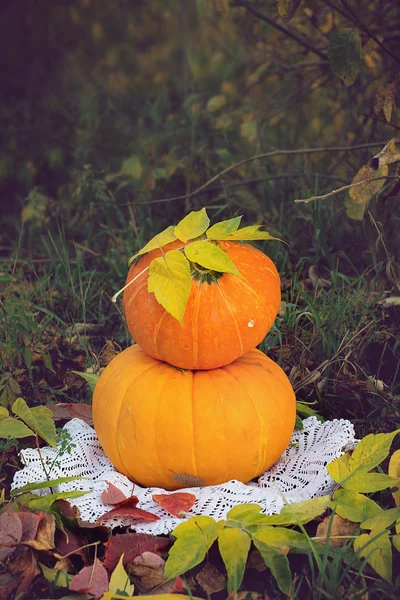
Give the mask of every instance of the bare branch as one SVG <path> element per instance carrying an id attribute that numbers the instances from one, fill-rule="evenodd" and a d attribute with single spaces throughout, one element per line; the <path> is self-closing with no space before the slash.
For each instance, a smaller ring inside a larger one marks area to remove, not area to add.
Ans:
<path id="1" fill-rule="evenodd" d="M 348 189 L 356 187 L 367 183 L 371 183 L 375 181 L 384 180 L 388 180 L 392 179 L 399 180 L 400 178 L 399 176 L 384 176 L 376 178 L 368 179 L 366 178 L 358 182 L 349 184 L 325 194 L 312 196 L 312 197 L 304 199 L 297 199 L 293 201 L 296 203 L 303 203 L 307 204 L 313 201 L 323 199 L 337 194 Z"/>

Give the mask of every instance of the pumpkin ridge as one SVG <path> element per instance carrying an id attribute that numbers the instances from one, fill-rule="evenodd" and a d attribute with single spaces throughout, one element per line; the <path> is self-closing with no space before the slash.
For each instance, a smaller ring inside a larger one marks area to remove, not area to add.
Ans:
<path id="1" fill-rule="evenodd" d="M 128 300 L 126 304 L 125 310 L 129 307 L 136 298 L 136 297 L 141 291 L 144 286 L 147 286 L 147 278 L 145 281 L 138 284 L 136 288 L 131 295 Z"/>
<path id="2" fill-rule="evenodd" d="M 230 364 L 226 366 L 221 368 L 234 379 L 244 390 L 247 396 L 251 401 L 256 415 L 258 420 L 261 431 L 265 432 L 265 420 L 261 417 L 258 409 L 253 395 L 248 391 L 244 385 L 229 369 Z M 256 464 L 256 468 L 254 472 L 255 473 L 251 479 L 259 474 L 259 469 L 257 465 L 264 464 L 267 447 L 268 440 L 266 435 L 260 436 L 259 437 L 259 442 L 258 461 Z"/>
<path id="3" fill-rule="evenodd" d="M 240 355 L 242 355 L 244 351 L 242 338 L 238 324 L 234 316 L 230 305 L 228 299 L 225 294 L 220 285 L 217 284 L 218 289 L 222 297 L 225 302 L 227 309 L 233 321 L 240 347 Z"/>
<path id="4" fill-rule="evenodd" d="M 200 299 L 202 288 L 201 283 L 198 288 L 195 300 L 195 306 L 193 322 L 192 326 L 193 340 L 193 344 L 192 353 L 194 364 L 197 364 L 198 360 L 199 348 L 199 325 L 200 303 Z"/>
<path id="5" fill-rule="evenodd" d="M 245 287 L 248 292 L 249 292 L 259 300 L 264 307 L 268 313 L 269 318 L 271 318 L 271 308 L 265 301 L 262 296 L 261 296 L 250 286 L 249 285 L 245 279 L 241 278 L 237 278 L 237 281 Z"/>
<path id="6" fill-rule="evenodd" d="M 222 394 L 219 392 L 218 387 L 215 383 L 213 375 L 213 370 L 209 370 L 211 371 L 205 371 L 201 372 L 204 373 L 208 379 L 212 384 L 220 400 L 220 406 L 225 407 L 224 399 Z M 225 471 L 227 472 L 229 471 L 225 455 Z M 226 417 L 225 412 L 224 410 L 225 424 L 226 422 Z M 218 458 L 219 462 L 222 459 Z"/>
<path id="7" fill-rule="evenodd" d="M 121 417 L 122 408 L 128 395 L 130 391 L 133 386 L 137 385 L 137 381 L 144 375 L 148 374 L 152 370 L 158 370 L 164 366 L 162 362 L 157 363 L 159 364 L 150 364 L 148 369 L 144 371 L 137 377 L 133 380 L 131 384 L 128 388 L 119 407 L 118 424 Z M 119 457 L 120 457 L 121 463 L 128 474 L 129 472 L 129 468 L 127 469 L 122 455 L 121 455 L 118 434 L 117 436 L 117 441 L 116 445 Z M 118 433 L 118 428 L 117 426 L 116 431 L 117 435 Z M 124 417 L 125 418 L 126 414 Z"/>
<path id="8" fill-rule="evenodd" d="M 165 310 L 162 314 L 160 319 L 158 323 L 155 327 L 153 338 L 153 343 L 156 353 L 159 354 L 159 350 L 157 346 L 157 341 L 159 332 L 161 328 L 162 322 L 166 314 L 167 315 L 168 314 Z"/>

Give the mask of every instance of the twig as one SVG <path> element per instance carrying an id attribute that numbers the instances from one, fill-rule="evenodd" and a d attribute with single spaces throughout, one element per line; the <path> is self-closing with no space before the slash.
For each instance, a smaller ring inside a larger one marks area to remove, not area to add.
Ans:
<path id="1" fill-rule="evenodd" d="M 308 148 L 285 150 L 274 150 L 269 152 L 256 155 L 242 160 L 226 168 L 222 171 L 218 173 L 203 184 L 188 194 L 167 198 L 163 198 L 146 202 L 146 205 L 190 199 L 201 192 L 223 176 L 235 169 L 247 163 L 258 160 L 275 156 L 286 155 L 297 155 L 327 152 L 335 152 L 348 151 L 383 146 L 388 142 L 385 139 L 384 141 L 372 142 L 350 146 L 325 147 L 315 148 Z M 131 206 L 142 204 L 142 202 L 138 203 L 132 202 Z"/>
<path id="2" fill-rule="evenodd" d="M 348 189 L 356 187 L 365 184 L 371 183 L 375 181 L 395 179 L 398 180 L 400 176 L 383 176 L 378 178 L 368 179 L 366 178 L 358 182 L 349 184 L 325 194 L 312 196 L 312 197 L 304 199 L 297 199 L 293 201 L 296 203 L 303 203 L 307 204 L 313 201 L 323 199 L 337 194 Z"/>
<path id="3" fill-rule="evenodd" d="M 241 6 L 243 7 L 259 19 L 266 22 L 286 35 L 294 40 L 300 45 L 309 51 L 313 53 L 318 56 L 324 60 L 328 60 L 328 56 L 320 50 L 315 48 L 296 34 L 288 29 L 277 23 L 262 13 L 261 13 L 245 2 L 239 1 L 234 4 L 234 6 Z"/>

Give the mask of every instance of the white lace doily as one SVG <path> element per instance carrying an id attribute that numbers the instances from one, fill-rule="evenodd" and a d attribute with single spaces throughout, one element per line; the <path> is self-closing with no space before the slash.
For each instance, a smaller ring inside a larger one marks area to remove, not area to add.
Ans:
<path id="1" fill-rule="evenodd" d="M 353 424 L 346 420 L 333 420 L 321 424 L 314 416 L 303 421 L 304 429 L 293 433 L 292 442 L 280 459 L 255 482 L 244 484 L 234 480 L 215 486 L 199 487 L 182 490 L 196 495 L 197 501 L 187 515 L 209 515 L 218 520 L 225 518 L 228 511 L 235 505 L 249 502 L 260 504 L 266 514 L 279 513 L 284 503 L 283 496 L 287 502 L 294 502 L 332 493 L 336 487 L 325 466 L 355 444 Z M 124 493 L 126 497 L 135 494 L 139 499 L 138 507 L 158 515 L 159 521 L 135 524 L 132 528 L 139 532 L 155 534 L 167 534 L 183 520 L 173 517 L 152 500 L 152 495 L 167 492 L 158 488 L 143 488 L 133 483 L 126 477 L 117 472 L 104 453 L 93 429 L 80 419 L 72 419 L 64 427 L 69 433 L 75 446 L 70 452 L 57 456 L 57 450 L 51 447 L 42 447 L 41 452 L 46 466 L 53 465 L 50 475 L 51 479 L 68 476 L 82 476 L 86 478 L 62 484 L 52 488 L 53 492 L 77 490 L 91 490 L 89 494 L 68 501 L 77 507 L 83 520 L 94 522 L 103 514 L 112 508 L 101 501 L 100 496 L 109 481 Z M 37 449 L 25 449 L 19 453 L 25 467 L 14 475 L 13 490 L 26 484 L 46 480 Z M 128 526 L 133 522 L 128 518 L 107 521 L 109 527 Z M 37 492 L 43 495 L 49 493 L 49 488 Z"/>

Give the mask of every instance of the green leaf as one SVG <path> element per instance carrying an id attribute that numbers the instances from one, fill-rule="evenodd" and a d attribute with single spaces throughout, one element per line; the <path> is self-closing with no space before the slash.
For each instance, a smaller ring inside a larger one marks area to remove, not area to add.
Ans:
<path id="1" fill-rule="evenodd" d="M 14 497 L 20 494 L 37 490 L 44 489 L 72 481 L 87 478 L 80 476 L 68 476 L 62 477 L 56 479 L 48 480 L 40 482 L 36 482 L 27 484 L 20 488 L 13 489 L 10 493 L 11 497 Z"/>
<path id="2" fill-rule="evenodd" d="M 279 548 L 288 547 L 296 548 L 309 551 L 312 545 L 312 543 L 304 534 L 285 527 L 274 527 L 267 527 L 257 530 L 256 535 L 258 540 L 262 541 L 266 545 Z"/>
<path id="3" fill-rule="evenodd" d="M 65 569 L 60 569 L 50 568 L 41 563 L 38 563 L 42 571 L 43 575 L 48 582 L 50 582 L 59 587 L 69 588 L 69 584 L 73 577 L 73 575 L 68 574 Z"/>
<path id="4" fill-rule="evenodd" d="M 358 29 L 348 28 L 336 32 L 331 35 L 328 46 L 328 54 L 331 71 L 336 76 L 341 79 L 346 87 L 352 85 L 358 74 L 360 67 L 361 39 Z"/>
<path id="5" fill-rule="evenodd" d="M 156 258 L 151 262 L 149 270 L 148 287 L 148 291 L 154 293 L 157 300 L 165 309 L 169 313 L 183 325 L 183 319 L 187 304 L 192 284 L 189 262 L 179 250 L 173 250 L 168 252 L 162 257 Z"/>
<path id="6" fill-rule="evenodd" d="M 93 393 L 98 380 L 100 376 L 98 374 L 90 373 L 86 373 L 73 370 L 72 371 L 73 373 L 82 377 L 88 384 L 92 393 Z"/>
<path id="7" fill-rule="evenodd" d="M 169 580 L 182 574 L 197 565 L 203 561 L 209 549 L 218 537 L 224 526 L 224 521 L 216 522 L 212 517 L 204 516 L 197 516 L 179 525 L 173 530 L 172 535 L 177 538 L 170 550 L 164 572 L 165 578 Z"/>
<path id="8" fill-rule="evenodd" d="M 18 439 L 33 436 L 36 434 L 21 421 L 12 417 L 5 417 L 0 420 L 0 438 L 10 439 L 14 438 Z"/>
<path id="9" fill-rule="evenodd" d="M 363 521 L 359 526 L 363 529 L 369 529 L 377 531 L 390 528 L 400 517 L 400 508 L 395 508 L 384 510 L 378 514 Z"/>
<path id="10" fill-rule="evenodd" d="M 368 534 L 363 534 L 357 537 L 354 542 L 354 551 L 359 554 L 360 557 L 365 558 L 372 568 L 385 580 L 391 583 L 392 577 L 392 549 L 388 531 L 377 531 L 373 530 Z"/>
<path id="11" fill-rule="evenodd" d="M 171 243 L 177 239 L 174 233 L 174 226 L 170 226 L 158 234 L 153 237 L 145 246 L 134 255 L 130 258 L 128 264 L 131 265 L 134 260 L 139 256 L 143 255 L 151 251 L 161 248 L 167 244 Z"/>
<path id="12" fill-rule="evenodd" d="M 359 442 L 351 456 L 346 454 L 336 459 L 326 467 L 333 480 L 339 483 L 345 488 L 356 491 L 375 491 L 391 486 L 388 478 L 385 485 L 382 476 L 375 477 L 382 474 L 371 474 L 367 476 L 367 472 L 379 465 L 388 455 L 394 437 L 399 432 L 398 430 L 390 433 L 369 434 Z M 359 488 L 364 477 L 365 485 L 362 490 Z M 367 481 L 372 489 L 366 489 Z M 379 487 L 380 483 L 383 487 Z"/>
<path id="13" fill-rule="evenodd" d="M 273 240 L 282 241 L 278 238 L 274 237 L 266 231 L 260 231 L 261 225 L 250 225 L 237 230 L 218 237 L 219 240 L 244 241 L 269 240 Z"/>
<path id="14" fill-rule="evenodd" d="M 297 401 L 296 404 L 296 411 L 300 414 L 305 417 L 315 416 L 320 422 L 324 422 L 324 421 L 323 417 L 316 412 L 309 404 L 301 402 L 302 401 Z"/>
<path id="15" fill-rule="evenodd" d="M 346 213 L 348 217 L 354 220 L 363 220 L 366 210 L 366 205 L 358 204 L 353 204 L 351 200 L 351 199 L 345 201 Z"/>
<path id="16" fill-rule="evenodd" d="M 286 594 L 289 594 L 292 584 L 292 579 L 288 560 L 285 554 L 276 549 L 265 544 L 259 537 L 260 532 L 252 535 L 253 542 L 260 553 L 265 563 L 276 580 L 281 591 Z"/>
<path id="17" fill-rule="evenodd" d="M 32 430 L 47 442 L 47 443 L 56 448 L 57 435 L 52 413 L 48 408 L 43 406 L 30 408 L 22 398 L 17 398 L 12 407 L 13 413 L 23 420 Z"/>
<path id="18" fill-rule="evenodd" d="M 38 510 L 49 511 L 53 503 L 58 500 L 72 498 L 77 498 L 93 492 L 90 490 L 86 491 L 76 490 L 70 490 L 72 491 L 61 492 L 44 496 L 37 497 L 29 500 L 27 504 L 24 503 L 22 504 L 31 510 Z M 17 500 L 19 504 L 24 496 L 20 496 Z"/>
<path id="19" fill-rule="evenodd" d="M 234 232 L 238 230 L 242 217 L 243 216 L 239 216 L 233 218 L 216 223 L 207 230 L 206 233 L 207 238 L 211 240 L 215 240 L 224 239 L 220 237 Z"/>
<path id="20" fill-rule="evenodd" d="M 227 98 L 225 94 L 218 94 L 209 99 L 207 103 L 207 110 L 210 112 L 215 112 L 219 110 L 226 104 L 227 100 Z"/>
<path id="21" fill-rule="evenodd" d="M 198 211 L 193 211 L 185 217 L 175 226 L 174 231 L 175 236 L 181 241 L 186 242 L 191 239 L 193 239 L 203 234 L 207 229 L 210 223 L 205 207 Z"/>
<path id="22" fill-rule="evenodd" d="M 134 585 L 130 583 L 130 580 L 128 575 L 124 568 L 123 563 L 124 554 L 122 554 L 117 565 L 111 575 L 109 582 L 109 591 L 115 594 L 123 594 L 126 596 L 132 596 L 134 592 Z"/>
<path id="23" fill-rule="evenodd" d="M 388 474 L 393 477 L 400 478 L 400 449 L 394 452 L 391 457 L 389 463 L 388 470 Z M 392 491 L 392 495 L 396 506 L 400 506 L 400 482 L 396 486 L 397 490 Z"/>
<path id="24" fill-rule="evenodd" d="M 131 177 L 136 180 L 139 180 L 142 176 L 143 172 L 143 168 L 140 160 L 138 156 L 134 155 L 123 161 L 120 171 L 119 175 L 126 175 Z"/>
<path id="25" fill-rule="evenodd" d="M 227 571 L 228 577 L 228 593 L 237 592 L 242 582 L 245 570 L 246 563 L 251 544 L 251 537 L 245 532 L 238 528 L 224 528 L 219 535 L 218 540 L 219 550 Z"/>
<path id="26" fill-rule="evenodd" d="M 398 479 L 389 476 L 385 474 L 375 473 L 370 473 L 356 472 L 350 475 L 342 485 L 345 489 L 363 493 L 371 493 L 395 486 L 398 482 Z"/>
<path id="27" fill-rule="evenodd" d="M 0 421 L 5 418 L 9 417 L 9 412 L 6 407 L 0 406 Z"/>
<path id="28" fill-rule="evenodd" d="M 271 525 L 292 525 L 305 524 L 313 520 L 318 516 L 325 512 L 329 501 L 329 496 L 325 495 L 308 500 L 284 505 L 279 514 L 275 515 L 251 514 L 243 520 L 243 524 L 246 528 L 251 527 L 253 529 Z"/>
<path id="29" fill-rule="evenodd" d="M 362 494 L 344 489 L 340 489 L 335 492 L 330 503 L 330 507 L 341 517 L 359 523 L 382 513 L 383 509 L 373 500 Z"/>
<path id="30" fill-rule="evenodd" d="M 227 515 L 227 520 L 234 520 L 232 521 L 242 522 L 244 518 L 252 514 L 259 515 L 261 510 L 261 506 L 257 504 L 249 503 L 247 504 L 237 505 L 230 509 Z"/>
<path id="31" fill-rule="evenodd" d="M 196 241 L 184 247 L 184 251 L 187 258 L 191 261 L 197 263 L 204 268 L 223 273 L 229 273 L 240 277 L 240 273 L 236 266 L 226 253 L 213 243 L 206 241 Z"/>

